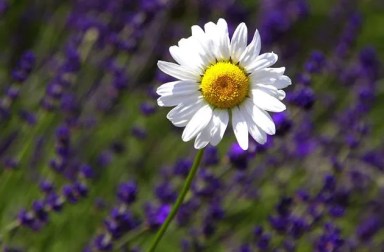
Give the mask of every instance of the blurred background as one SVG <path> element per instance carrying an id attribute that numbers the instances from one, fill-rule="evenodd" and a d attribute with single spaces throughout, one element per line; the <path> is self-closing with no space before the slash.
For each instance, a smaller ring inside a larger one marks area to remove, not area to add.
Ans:
<path id="1" fill-rule="evenodd" d="M 257 28 L 261 33 L 262 52 L 273 51 L 279 55 L 277 66 L 284 66 L 293 83 L 287 90 L 287 112 L 271 114 L 277 126 L 277 134 L 269 138 L 264 146 L 251 141 L 249 151 L 242 151 L 236 143 L 232 130 L 228 129 L 222 142 L 216 147 L 207 147 L 199 172 L 176 218 L 159 246 L 157 251 L 384 251 L 384 154 L 383 135 L 384 111 L 384 84 L 382 63 L 384 59 L 384 0 L 337 0 L 333 1 L 297 0 L 116 0 L 29 1 L 0 0 L 0 251 L 145 251 L 169 212 L 192 163 L 195 152 L 192 142 L 184 143 L 181 139 L 182 128 L 176 128 L 165 118 L 170 108 L 157 108 L 155 90 L 160 84 L 173 80 L 156 69 L 158 59 L 172 61 L 168 49 L 182 38 L 190 36 L 190 27 L 225 18 L 231 34 L 240 22 L 247 23 L 250 39 Z"/>

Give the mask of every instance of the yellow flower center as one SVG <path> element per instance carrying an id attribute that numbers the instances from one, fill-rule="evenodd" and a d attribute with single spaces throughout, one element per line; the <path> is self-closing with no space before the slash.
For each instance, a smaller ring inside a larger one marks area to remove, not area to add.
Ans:
<path id="1" fill-rule="evenodd" d="M 217 62 L 217 63 L 207 68 L 201 80 L 200 88 L 203 96 L 208 103 L 216 107 L 223 109 L 233 108 L 243 102 L 245 98 L 248 94 L 249 88 L 249 79 L 246 73 L 238 66 L 229 62 Z"/>

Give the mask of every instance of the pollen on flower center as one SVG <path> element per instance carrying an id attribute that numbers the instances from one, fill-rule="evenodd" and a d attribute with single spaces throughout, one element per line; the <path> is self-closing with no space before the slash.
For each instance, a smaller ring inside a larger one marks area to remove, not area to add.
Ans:
<path id="1" fill-rule="evenodd" d="M 208 103 L 214 106 L 219 108 L 226 109 L 234 107 L 242 102 L 248 94 L 249 88 L 249 79 L 245 72 L 238 66 L 230 62 L 219 62 L 207 68 L 201 80 L 200 88 L 203 96 Z"/>

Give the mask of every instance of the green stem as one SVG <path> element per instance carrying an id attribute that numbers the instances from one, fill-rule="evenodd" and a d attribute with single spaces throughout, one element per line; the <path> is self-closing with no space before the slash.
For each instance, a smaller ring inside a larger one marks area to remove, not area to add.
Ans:
<path id="1" fill-rule="evenodd" d="M 145 228 L 141 230 L 135 234 L 132 234 L 134 235 L 124 237 L 117 243 L 116 244 L 115 248 L 117 249 L 121 249 L 126 245 L 133 241 L 137 240 L 139 238 L 151 229 L 147 228 L 149 227 L 145 227 Z"/>
<path id="2" fill-rule="evenodd" d="M 198 169 L 202 156 L 204 152 L 204 148 L 199 150 L 195 157 L 194 163 L 193 164 L 190 170 L 183 187 L 174 205 L 173 206 L 171 211 L 167 218 L 157 233 L 154 241 L 151 246 L 149 250 L 149 252 L 154 252 L 158 244 L 162 238 L 169 225 L 175 216 L 177 214 L 178 210 L 183 202 L 186 195 L 189 189 L 195 175 Z"/>
<path id="3" fill-rule="evenodd" d="M 20 225 L 19 221 L 15 221 L 9 224 L 2 230 L 1 229 L 0 238 L 0 244 L 3 249 L 5 249 L 5 247 L 10 235 L 10 233 L 17 229 Z"/>

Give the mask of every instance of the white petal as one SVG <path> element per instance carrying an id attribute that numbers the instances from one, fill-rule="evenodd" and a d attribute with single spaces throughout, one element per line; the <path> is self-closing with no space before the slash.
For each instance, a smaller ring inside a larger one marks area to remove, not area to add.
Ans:
<path id="1" fill-rule="evenodd" d="M 196 82 L 190 81 L 173 81 L 175 82 L 170 82 L 163 84 L 159 87 L 157 88 L 156 93 L 161 96 L 172 95 L 186 95 L 195 93 L 199 88 L 198 84 Z"/>
<path id="2" fill-rule="evenodd" d="M 278 92 L 278 90 L 286 87 L 292 84 L 290 78 L 284 75 L 277 78 L 267 78 L 256 81 L 253 80 L 251 76 L 251 87 L 254 88 L 263 87 L 269 89 L 275 90 L 275 92 Z M 275 95 L 276 98 L 279 95 Z"/>
<path id="3" fill-rule="evenodd" d="M 171 119 L 170 120 L 173 125 L 177 127 L 185 127 L 200 107 L 196 107 L 198 106 L 192 108 L 186 113 L 182 114 L 178 114 L 176 115 Z"/>
<path id="4" fill-rule="evenodd" d="M 205 66 L 207 66 L 215 62 L 216 60 L 215 56 L 212 49 L 214 47 L 212 42 L 204 32 L 201 27 L 195 25 L 191 27 L 192 33 L 192 37 L 196 42 L 200 46 L 201 50 L 199 54 Z"/>
<path id="5" fill-rule="evenodd" d="M 210 142 L 214 146 L 218 144 L 221 140 L 223 137 L 225 130 L 227 127 L 229 118 L 228 111 L 226 110 L 217 109 L 213 111 L 212 118 L 208 125 L 196 136 L 195 145 L 194 145 L 196 149 L 200 149 L 204 147 Z"/>
<path id="6" fill-rule="evenodd" d="M 200 108 L 204 103 L 205 105 L 203 98 L 201 97 L 197 97 L 193 100 L 189 100 L 188 102 L 183 102 L 179 104 L 174 108 L 167 114 L 167 119 L 171 120 L 172 118 L 178 114 L 183 114 L 188 113 L 188 112 L 191 108 L 199 106 Z"/>
<path id="7" fill-rule="evenodd" d="M 252 63 L 256 58 L 259 55 L 261 47 L 261 41 L 260 36 L 258 30 L 256 30 L 254 34 L 253 38 L 251 42 L 246 48 L 245 50 L 240 57 L 239 62 L 240 60 L 241 65 L 244 67 Z"/>
<path id="8" fill-rule="evenodd" d="M 272 96 L 277 97 L 278 95 L 278 89 L 272 85 L 264 84 L 256 84 L 252 83 L 251 86 L 251 93 L 252 91 L 252 90 L 256 90 L 258 89 L 263 91 Z"/>
<path id="9" fill-rule="evenodd" d="M 169 49 L 169 51 L 171 55 L 176 62 L 181 65 L 184 60 L 183 61 L 183 57 L 182 57 L 180 48 L 177 46 L 171 46 Z"/>
<path id="10" fill-rule="evenodd" d="M 267 140 L 267 134 L 255 124 L 251 124 L 253 125 L 249 126 L 249 130 L 250 134 L 254 140 L 261 144 L 265 144 Z"/>
<path id="11" fill-rule="evenodd" d="M 239 60 L 241 55 L 245 50 L 246 49 L 248 36 L 246 24 L 242 23 L 237 26 L 237 27 L 232 37 L 231 44 L 231 57 L 232 61 L 236 64 Z"/>
<path id="12" fill-rule="evenodd" d="M 244 66 L 245 70 L 249 73 L 251 73 L 257 70 L 269 67 L 274 64 L 275 64 L 278 59 L 278 57 L 276 54 L 272 52 L 273 53 L 265 53 L 261 55 L 257 56 L 255 60 L 247 65 Z"/>
<path id="13" fill-rule="evenodd" d="M 253 72 L 250 76 L 252 82 L 254 83 L 258 83 L 269 84 L 274 82 L 284 74 L 285 68 L 286 67 L 281 67 L 279 68 L 266 68 L 256 71 Z M 269 83 L 264 83 L 267 82 Z"/>
<path id="14" fill-rule="evenodd" d="M 220 45 L 218 39 L 217 41 L 218 35 L 218 33 L 216 25 L 212 22 L 209 22 L 204 25 L 205 34 L 206 34 L 207 43 L 210 47 L 207 49 L 211 51 L 213 55 L 215 60 L 220 56 L 219 51 L 219 49 Z"/>
<path id="15" fill-rule="evenodd" d="M 204 25 L 204 26 L 206 37 L 209 42 L 208 41 L 209 46 L 208 50 L 211 50 L 213 54 L 215 59 L 219 60 L 224 59 L 223 51 L 224 41 L 223 43 L 225 36 L 225 29 L 223 26 L 223 22 L 220 22 L 220 27 L 214 23 L 213 22 L 209 22 Z M 229 53 L 229 47 L 227 50 L 228 50 Z M 229 37 L 228 35 L 228 39 L 229 41 Z"/>
<path id="16" fill-rule="evenodd" d="M 205 24 L 204 27 L 205 33 L 208 35 L 215 35 L 216 33 L 216 24 L 212 22 L 209 22 Z"/>
<path id="17" fill-rule="evenodd" d="M 215 111 L 214 109 L 212 120 L 214 127 L 214 131 L 212 132 L 212 136 L 211 141 L 210 141 L 213 146 L 216 146 L 222 139 L 228 124 L 229 119 L 229 115 L 227 110 L 223 110 L 217 109 Z"/>
<path id="18" fill-rule="evenodd" d="M 292 84 L 292 83 L 291 79 L 288 76 L 284 75 L 280 77 L 272 84 L 278 89 L 282 89 L 285 88 L 290 85 Z"/>
<path id="19" fill-rule="evenodd" d="M 201 132 L 197 134 L 194 145 L 195 149 L 199 149 L 203 148 L 209 143 L 212 136 L 211 133 L 212 130 L 214 125 L 212 119 L 211 120 L 208 124 Z"/>
<path id="20" fill-rule="evenodd" d="M 189 95 L 172 95 L 162 96 L 157 99 L 157 102 L 159 106 L 163 106 L 167 107 L 172 106 L 176 106 L 181 103 L 186 103 L 193 102 L 193 100 L 195 100 L 199 97 L 201 97 L 201 93 L 197 91 L 193 93 L 192 93 Z"/>
<path id="21" fill-rule="evenodd" d="M 252 83 L 251 86 L 252 90 L 254 90 L 258 89 L 263 91 L 272 96 L 281 100 L 285 98 L 285 93 L 283 90 L 279 90 L 274 86 L 271 84 L 256 84 Z"/>
<path id="22" fill-rule="evenodd" d="M 266 68 L 261 71 L 266 71 L 272 74 L 274 74 L 278 76 L 279 76 L 283 75 L 285 71 L 285 67 L 280 67 L 276 68 Z"/>
<path id="23" fill-rule="evenodd" d="M 157 64 L 160 70 L 169 75 L 181 80 L 188 80 L 197 81 L 201 77 L 197 75 L 194 72 L 187 68 L 174 63 L 163 61 L 158 61 L 158 63 Z"/>
<path id="24" fill-rule="evenodd" d="M 171 46 L 169 49 L 171 55 L 175 60 L 177 63 L 181 65 L 186 67 L 196 75 L 200 75 L 202 72 L 201 64 L 202 66 L 202 60 L 200 59 L 199 61 L 199 55 L 197 50 L 186 50 L 181 48 L 177 46 Z"/>
<path id="25" fill-rule="evenodd" d="M 193 25 L 191 28 L 192 37 L 193 36 L 205 36 L 204 30 L 199 26 L 197 25 Z"/>
<path id="26" fill-rule="evenodd" d="M 274 135 L 276 132 L 275 124 L 274 124 L 273 120 L 269 114 L 266 111 L 262 110 L 256 106 L 254 106 L 253 112 L 255 117 L 257 126 L 263 130 L 266 133 L 270 135 Z"/>
<path id="27" fill-rule="evenodd" d="M 254 105 L 250 99 L 247 99 L 244 103 L 243 107 L 246 112 L 251 116 L 253 122 L 264 131 L 268 134 L 270 135 L 274 135 L 276 131 L 274 122 L 268 113 L 262 110 L 255 105 Z"/>
<path id="28" fill-rule="evenodd" d="M 252 110 L 248 108 L 247 110 L 245 107 L 245 109 L 247 113 L 246 119 L 248 128 L 248 130 L 250 134 L 254 140 L 261 144 L 264 144 L 267 140 L 267 136 L 265 132 L 257 126 L 253 119 L 252 120 L 252 115 L 248 112 Z M 245 104 L 246 106 L 249 104 Z"/>
<path id="29" fill-rule="evenodd" d="M 209 139 L 210 139 L 208 134 L 206 133 L 200 132 L 196 137 L 194 145 L 195 150 L 196 149 L 201 149 L 205 147 L 209 143 Z"/>
<path id="30" fill-rule="evenodd" d="M 248 150 L 248 129 L 246 121 L 243 115 L 243 112 L 237 107 L 236 107 L 232 109 L 232 125 L 235 135 L 240 147 L 244 150 Z"/>
<path id="31" fill-rule="evenodd" d="M 251 91 L 251 97 L 254 103 L 255 104 L 260 108 L 267 111 L 274 112 L 281 112 L 285 110 L 286 106 L 280 101 L 275 97 L 258 88 Z"/>
<path id="32" fill-rule="evenodd" d="M 180 127 L 185 127 L 195 113 L 205 104 L 202 99 L 199 99 L 193 103 L 187 104 L 180 104 L 176 107 L 171 110 L 167 115 L 167 119 L 169 119 L 175 126 Z"/>
<path id="33" fill-rule="evenodd" d="M 189 68 L 190 69 L 192 69 L 200 75 L 202 74 L 205 69 L 205 65 L 204 57 L 201 56 L 205 54 L 205 51 L 201 45 L 196 39 L 195 37 L 190 37 L 187 39 L 183 39 L 179 41 L 179 45 L 180 51 L 183 57 L 181 65 L 183 65 Z"/>
<path id="34" fill-rule="evenodd" d="M 217 38 L 219 41 L 219 52 L 221 57 L 217 59 L 220 60 L 228 60 L 230 57 L 230 43 L 228 30 L 228 26 L 225 20 L 221 18 L 220 18 L 217 23 L 218 35 L 220 36 Z"/>
<path id="35" fill-rule="evenodd" d="M 210 122 L 197 136 L 195 142 L 195 147 L 196 149 L 200 149 L 204 147 L 210 142 L 214 146 L 218 144 L 221 140 L 225 132 L 229 119 L 229 115 L 227 110 L 225 110 L 217 109 L 213 111 L 212 117 Z"/>
<path id="36" fill-rule="evenodd" d="M 286 96 L 286 95 L 285 91 L 281 90 L 279 90 L 277 91 L 278 95 L 277 97 L 279 100 L 283 100 Z"/>
<path id="37" fill-rule="evenodd" d="M 212 109 L 209 105 L 205 105 L 199 109 L 191 119 L 186 126 L 183 132 L 182 136 L 182 140 L 186 142 L 190 140 L 198 134 L 201 130 L 205 128 L 210 121 L 212 116 Z"/>

